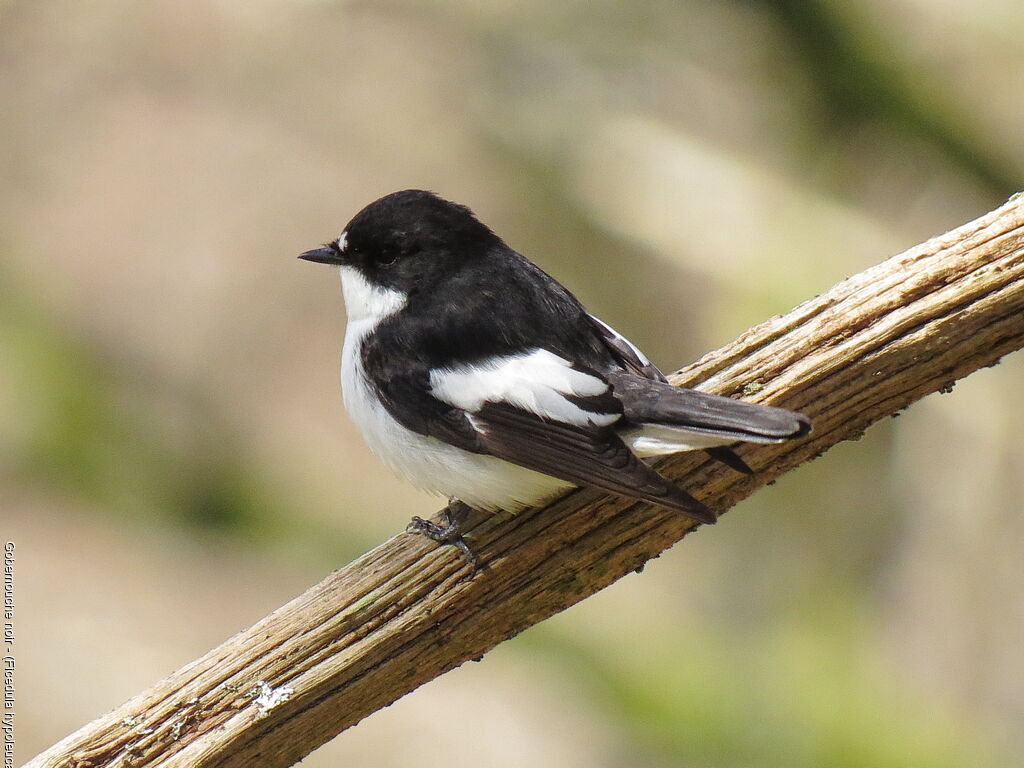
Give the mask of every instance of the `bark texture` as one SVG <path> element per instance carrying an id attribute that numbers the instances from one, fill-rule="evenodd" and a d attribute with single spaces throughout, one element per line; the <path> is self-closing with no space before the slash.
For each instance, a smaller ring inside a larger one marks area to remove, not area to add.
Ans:
<path id="1" fill-rule="evenodd" d="M 510 516 L 475 516 L 471 521 L 473 545 L 485 568 L 470 579 L 459 552 L 413 536 L 397 535 L 333 574 L 256 624 L 36 757 L 27 766 L 195 766 L 228 768 L 289 766 L 346 728 L 413 689 L 630 573 L 694 530 L 686 518 L 646 505 L 581 489 L 545 507 Z M 777 446 L 745 447 L 739 451 L 758 474 L 742 476 L 694 453 L 672 457 L 658 467 L 721 514 L 765 484 L 930 393 L 948 390 L 958 379 L 1024 346 L 1024 200 L 1017 196 L 1001 208 L 848 279 L 785 314 L 772 318 L 677 373 L 673 382 L 802 411 L 812 418 L 815 431 L 805 439 Z"/>

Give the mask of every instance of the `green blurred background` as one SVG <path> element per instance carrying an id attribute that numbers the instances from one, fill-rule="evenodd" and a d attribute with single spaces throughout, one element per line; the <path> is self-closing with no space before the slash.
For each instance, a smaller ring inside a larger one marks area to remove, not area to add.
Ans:
<path id="1" fill-rule="evenodd" d="M 294 256 L 332 237 L 363 204 L 396 189 L 422 186 L 469 205 L 514 246 L 570 285 L 591 308 L 643 346 L 669 370 L 854 272 L 995 207 L 1024 182 L 1024 17 L 1016 0 L 875 0 L 854 4 L 820 0 L 448 1 L 434 2 L 6 0 L 0 11 L 0 537 L 16 541 L 18 755 L 23 760 L 269 612 L 311 582 L 439 505 L 390 476 L 366 450 L 341 409 L 337 370 L 344 314 L 335 276 Z M 654 766 L 895 768 L 1018 765 L 1024 742 L 1024 461 L 1020 355 L 922 403 L 761 492 L 709 529 L 608 590 L 378 713 L 310 757 L 307 766 Z"/>

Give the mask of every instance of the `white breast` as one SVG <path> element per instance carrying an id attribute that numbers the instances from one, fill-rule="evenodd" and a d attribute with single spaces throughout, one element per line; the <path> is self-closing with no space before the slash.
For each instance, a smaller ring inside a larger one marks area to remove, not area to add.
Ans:
<path id="1" fill-rule="evenodd" d="M 349 414 L 373 452 L 392 470 L 423 490 L 462 500 L 469 505 L 482 510 L 517 510 L 537 503 L 573 485 L 511 464 L 494 457 L 470 453 L 433 438 L 417 434 L 399 424 L 383 407 L 369 385 L 362 367 L 360 351 L 363 339 L 385 318 L 403 307 L 407 297 L 398 292 L 372 286 L 353 268 L 341 267 L 340 272 L 348 319 L 342 355 L 341 376 L 344 401 Z"/>

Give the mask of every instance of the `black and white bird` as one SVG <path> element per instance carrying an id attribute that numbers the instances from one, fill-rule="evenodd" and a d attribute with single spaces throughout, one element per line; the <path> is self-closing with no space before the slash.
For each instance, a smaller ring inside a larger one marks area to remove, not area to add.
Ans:
<path id="1" fill-rule="evenodd" d="M 339 267 L 347 319 L 340 371 L 346 408 L 368 444 L 384 463 L 415 485 L 485 511 L 516 510 L 536 504 L 574 486 L 590 486 L 674 509 L 702 523 L 714 523 L 714 512 L 658 473 L 641 458 L 701 449 L 741 471 L 751 471 L 727 445 L 734 442 L 775 443 L 806 434 L 811 426 L 802 414 L 672 386 L 640 350 L 604 322 L 589 314 L 570 292 L 481 223 L 469 209 L 422 190 L 403 190 L 383 197 L 361 210 L 334 241 L 298 257 Z M 422 521 L 418 529 L 444 541 L 458 536 L 457 523 L 438 530 Z"/>

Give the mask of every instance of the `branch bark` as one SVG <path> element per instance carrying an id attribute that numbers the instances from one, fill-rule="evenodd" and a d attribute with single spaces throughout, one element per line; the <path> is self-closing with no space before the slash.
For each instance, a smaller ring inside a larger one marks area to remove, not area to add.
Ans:
<path id="1" fill-rule="evenodd" d="M 485 568 L 469 580 L 459 552 L 418 538 L 399 534 L 338 571 L 254 625 L 34 758 L 26 766 L 196 766 L 226 768 L 289 766 L 332 737 L 410 691 L 630 573 L 694 530 L 685 518 L 644 504 L 580 489 L 547 506 L 513 515 L 475 516 L 470 523 L 473 546 Z M 850 278 L 783 315 L 772 318 L 677 373 L 673 382 L 803 411 L 813 419 L 814 433 L 797 443 L 739 449 L 758 474 L 744 477 L 692 453 L 669 458 L 658 468 L 721 513 L 763 485 L 932 392 L 947 391 L 956 380 L 1024 346 L 1024 199 L 1017 195 L 1001 208 Z"/>

